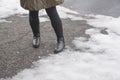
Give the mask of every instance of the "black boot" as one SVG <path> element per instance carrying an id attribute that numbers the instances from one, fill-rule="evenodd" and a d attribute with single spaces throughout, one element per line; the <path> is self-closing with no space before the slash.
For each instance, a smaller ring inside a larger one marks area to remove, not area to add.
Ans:
<path id="1" fill-rule="evenodd" d="M 33 46 L 34 48 L 38 48 L 40 45 L 40 36 L 34 36 L 33 39 Z"/>
<path id="2" fill-rule="evenodd" d="M 64 50 L 63 49 L 65 48 L 65 45 L 64 38 L 59 38 L 57 41 L 57 45 L 54 51 L 55 55 L 56 54 L 60 52 Z"/>

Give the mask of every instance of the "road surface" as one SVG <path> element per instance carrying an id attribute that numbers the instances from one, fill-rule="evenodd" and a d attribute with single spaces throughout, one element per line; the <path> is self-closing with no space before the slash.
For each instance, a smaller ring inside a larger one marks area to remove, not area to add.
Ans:
<path id="1" fill-rule="evenodd" d="M 87 13 L 91 14 L 95 13 L 93 14 L 99 14 L 111 16 L 117 17 L 120 16 L 120 0 L 65 0 L 64 6 L 77 11 L 81 14 L 89 14 Z"/>

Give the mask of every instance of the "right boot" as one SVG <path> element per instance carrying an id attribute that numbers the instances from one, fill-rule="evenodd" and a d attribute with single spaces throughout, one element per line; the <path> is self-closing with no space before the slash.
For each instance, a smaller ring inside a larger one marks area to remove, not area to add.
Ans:
<path id="1" fill-rule="evenodd" d="M 55 54 L 62 52 L 65 47 L 65 42 L 63 36 L 62 38 L 58 38 L 56 47 L 54 51 Z"/>
<path id="2" fill-rule="evenodd" d="M 40 44 L 40 36 L 33 36 L 33 47 L 35 48 L 39 48 Z"/>

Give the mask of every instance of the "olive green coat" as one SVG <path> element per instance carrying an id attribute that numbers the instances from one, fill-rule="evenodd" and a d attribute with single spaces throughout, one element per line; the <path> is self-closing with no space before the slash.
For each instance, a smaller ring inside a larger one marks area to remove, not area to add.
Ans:
<path id="1" fill-rule="evenodd" d="M 23 8 L 29 10 L 39 10 L 52 7 L 63 3 L 65 1 L 63 0 L 20 0 L 20 3 Z"/>

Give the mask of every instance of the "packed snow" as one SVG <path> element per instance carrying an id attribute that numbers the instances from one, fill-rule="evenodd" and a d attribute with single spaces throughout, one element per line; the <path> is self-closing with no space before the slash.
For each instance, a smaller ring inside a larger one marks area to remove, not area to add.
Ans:
<path id="1" fill-rule="evenodd" d="M 78 14 L 77 12 L 69 10 L 69 9 L 59 6 L 58 9 L 62 18 L 69 18 L 72 20 L 86 20 L 89 25 L 93 26 L 93 28 L 86 30 L 85 34 L 89 35 L 90 37 L 91 38 L 80 37 L 76 38 L 70 43 L 75 45 L 75 48 L 71 48 L 69 47 L 64 51 L 56 55 L 52 54 L 51 53 L 49 57 L 43 58 L 36 62 L 34 62 L 34 64 L 30 69 L 26 69 L 20 72 L 15 76 L 11 77 L 13 78 L 0 79 L 1 80 L 120 80 L 120 44 L 120 18 L 115 18 L 110 16 L 96 15 L 84 15 L 87 17 L 77 16 Z M 0 0 L 0 8 L 1 12 L 0 15 L 0 20 L 3 21 L 5 20 L 3 19 L 11 15 L 18 14 L 27 14 L 29 13 L 18 6 L 19 5 L 19 1 L 17 0 L 10 0 L 12 1 L 4 0 Z M 44 22 L 45 21 L 49 20 L 43 17 L 42 16 Z M 43 14 L 41 15 L 46 15 L 45 13 L 41 12 L 39 12 Z M 14 5 L 8 5 L 10 4 L 16 4 Z M 92 17 L 93 18 L 88 18 L 88 17 Z M 6 2 L 8 1 L 9 3 Z"/>

